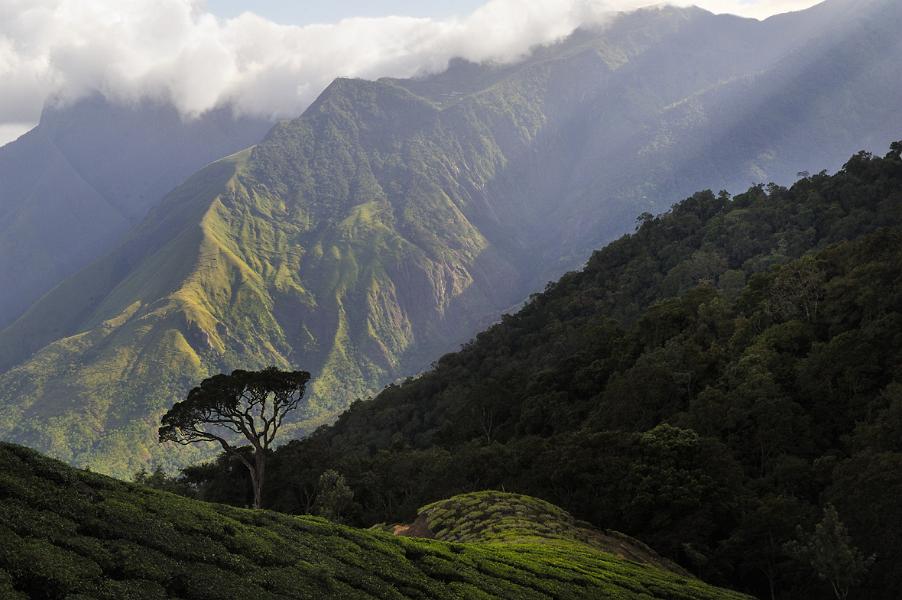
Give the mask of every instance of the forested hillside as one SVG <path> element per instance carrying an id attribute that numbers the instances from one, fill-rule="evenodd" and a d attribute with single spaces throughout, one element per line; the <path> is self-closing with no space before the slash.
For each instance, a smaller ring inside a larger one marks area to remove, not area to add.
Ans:
<path id="1" fill-rule="evenodd" d="M 411 518 L 422 504 L 469 490 L 500 488 L 546 499 L 601 527 L 617 529 L 637 537 L 706 578 L 766 597 L 822 599 L 830 594 L 828 584 L 786 544 L 814 528 L 827 504 L 833 504 L 864 556 L 877 555 L 855 598 L 892 598 L 902 595 L 901 565 L 902 421 L 902 276 L 902 142 L 883 158 L 858 153 L 836 175 L 807 175 L 790 188 L 757 186 L 736 197 L 700 192 L 660 216 L 642 215 L 635 232 L 596 252 L 584 270 L 566 276 L 456 353 L 442 357 L 430 372 L 353 406 L 334 425 L 276 451 L 268 493 L 273 509 L 307 513 L 320 474 L 331 467 L 344 475 L 355 494 L 348 517 L 359 524 Z M 243 468 L 221 464 L 189 469 L 183 479 L 206 496 L 244 504 Z"/>
<path id="2" fill-rule="evenodd" d="M 470 598 L 527 600 L 621 598 L 625 600 L 741 600 L 747 596 L 715 588 L 687 576 L 633 560 L 625 560 L 559 526 L 551 536 L 553 524 L 569 524 L 572 518 L 553 506 L 519 497 L 515 503 L 540 508 L 545 524 L 521 520 L 518 537 L 499 537 L 486 530 L 478 539 L 446 542 L 398 537 L 382 532 L 357 530 L 315 517 L 292 517 L 271 512 L 243 510 L 199 502 L 77 470 L 20 447 L 0 443 L 0 596 L 6 600 L 51 599 L 234 600 L 241 598 L 432 600 Z M 484 529 L 478 514 L 465 515 L 473 529 Z"/>
<path id="3" fill-rule="evenodd" d="M 205 376 L 238 368 L 300 368 L 314 374 L 309 401 L 293 425 L 297 437 L 334 418 L 356 398 L 369 396 L 397 378 L 416 374 L 569 269 L 582 265 L 592 250 L 631 229 L 637 213 L 660 210 L 702 186 L 740 190 L 757 181 L 785 181 L 803 169 L 837 168 L 857 148 L 883 148 L 902 125 L 897 103 L 902 83 L 893 70 L 901 58 L 902 5 L 894 0 L 830 1 L 816 8 L 759 22 L 692 8 L 667 7 L 620 14 L 601 29 L 584 29 L 509 65 L 455 63 L 444 73 L 407 80 L 337 80 L 297 119 L 279 124 L 255 148 L 207 166 L 173 191 L 109 253 L 54 288 L 0 334 L 0 436 L 74 463 L 124 477 L 147 465 L 182 466 L 203 456 L 199 452 L 169 453 L 159 447 L 153 435 L 160 415 Z M 637 311 L 657 293 L 638 280 L 610 301 L 611 317 Z M 692 279 L 693 273 L 673 274 L 666 284 L 676 290 Z M 29 273 L 46 272 L 23 258 L 15 267 Z M 717 269 L 701 254 L 697 269 Z M 486 435 L 493 440 L 505 426 L 501 422 Z"/>

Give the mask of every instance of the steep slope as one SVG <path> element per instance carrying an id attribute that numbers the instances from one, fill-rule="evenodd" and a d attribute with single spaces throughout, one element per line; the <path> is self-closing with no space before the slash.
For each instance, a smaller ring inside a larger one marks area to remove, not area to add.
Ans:
<path id="1" fill-rule="evenodd" d="M 583 271 L 566 275 L 518 312 L 476 337 L 464 350 L 441 358 L 432 371 L 353 406 L 332 426 L 278 450 L 270 467 L 275 482 L 268 491 L 273 507 L 298 512 L 324 469 L 339 470 L 354 491 L 355 513 L 361 523 L 410 519 L 424 503 L 475 489 L 499 488 L 544 498 L 595 524 L 632 534 L 709 579 L 763 596 L 819 599 L 830 592 L 807 566 L 785 549 L 800 525 L 811 530 L 826 502 L 836 504 L 858 547 L 878 557 L 859 590 L 862 598 L 898 598 L 900 520 L 896 498 L 902 484 L 900 432 L 902 335 L 902 141 L 884 159 L 858 154 L 838 174 L 803 178 L 790 189 L 756 187 L 734 198 L 700 192 L 595 254 Z M 222 468 L 186 474 L 211 497 L 243 502 L 247 491 L 227 498 L 216 490 L 235 489 L 234 475 Z"/>
<path id="2" fill-rule="evenodd" d="M 673 177 L 697 190 L 702 187 L 733 190 L 755 182 L 775 181 L 784 184 L 794 180 L 798 171 L 836 170 L 850 152 L 864 148 L 875 152 L 889 145 L 902 129 L 902 119 L 883 98 L 902 98 L 902 81 L 898 76 L 898 59 L 902 52 L 902 42 L 891 33 L 902 25 L 902 4 L 880 0 L 857 1 L 831 0 L 804 12 L 775 16 L 766 22 L 789 38 L 808 40 L 780 58 L 768 69 L 725 82 L 673 104 L 664 111 L 659 131 L 668 131 L 670 139 L 660 137 L 659 142 L 680 144 L 682 159 L 673 165 Z M 702 121 L 686 129 L 695 118 Z M 711 145 L 719 150 L 711 154 Z"/>
<path id="3" fill-rule="evenodd" d="M 75 470 L 20 447 L 1 444 L 0 457 L 0 594 L 11 600 L 31 598 L 169 598 L 234 600 L 240 598 L 411 598 L 428 599 L 487 598 L 559 599 L 600 598 L 694 600 L 747 598 L 662 569 L 626 561 L 575 540 L 562 539 L 540 543 L 531 540 L 449 543 L 405 538 L 348 528 L 315 517 L 291 517 L 269 512 L 241 510 L 194 501 Z"/>
<path id="4" fill-rule="evenodd" d="M 417 372 L 562 272 L 582 262 L 591 250 L 631 227 L 638 213 L 665 207 L 705 172 L 718 187 L 745 186 L 747 179 L 795 173 L 798 156 L 788 151 L 823 119 L 830 119 L 833 148 L 887 136 L 896 105 L 882 67 L 864 73 L 876 81 L 852 81 L 853 69 L 821 69 L 811 85 L 828 95 L 816 119 L 803 119 L 806 105 L 779 101 L 784 74 L 835 46 L 863 60 L 873 59 L 872 46 L 882 42 L 889 58 L 897 54 L 898 5 L 874 1 L 877 29 L 844 18 L 846 1 L 784 19 L 760 22 L 687 9 L 644 10 L 620 16 L 602 31 L 583 31 L 512 66 L 454 64 L 446 74 L 418 80 L 336 81 L 301 118 L 278 126 L 254 149 L 211 166 L 175 191 L 114 252 L 61 285 L 0 334 L 0 403 L 7 408 L 0 434 L 74 462 L 126 476 L 149 461 L 170 465 L 197 456 L 158 448 L 153 435 L 158 415 L 203 375 L 236 367 L 299 366 L 317 375 L 309 405 L 296 421 L 298 434 L 332 418 L 355 398 L 366 396 L 401 375 Z M 742 105 L 734 111 L 732 90 L 741 89 L 783 110 L 781 118 L 806 124 L 767 146 Z M 873 93 L 871 109 L 855 112 L 827 92 L 854 85 Z M 763 153 L 779 158 L 779 168 L 756 160 Z"/>
<path id="5" fill-rule="evenodd" d="M 434 343 L 467 321 L 488 318 L 507 302 L 504 289 L 513 287 L 513 268 L 508 266 L 440 186 L 446 165 L 437 164 L 419 138 L 420 123 L 399 127 L 419 111 L 429 128 L 437 127 L 434 107 L 398 88 L 338 81 L 300 121 L 278 127 L 254 150 L 209 167 L 168 197 L 123 247 L 49 295 L 2 335 L 5 366 L 37 349 L 38 353 L 6 375 L 11 385 L 7 398 L 32 398 L 41 402 L 9 402 L 21 411 L 5 421 L 4 431 L 70 460 L 98 459 L 103 468 L 135 471 L 142 448 L 124 443 L 138 441 L 155 450 L 153 418 L 205 370 L 222 370 L 230 365 L 301 364 L 320 375 L 306 418 L 343 408 L 349 400 L 392 372 L 412 345 L 413 331 Z M 386 118 L 370 141 L 362 144 L 355 122 Z M 391 185 L 404 180 L 409 192 L 390 201 L 382 185 Z M 385 164 L 381 154 L 402 143 L 405 155 Z M 77 410 L 63 408 L 51 398 L 84 398 Z M 81 367 L 71 377 L 66 356 L 77 357 Z M 373 118 L 343 113 L 347 108 L 372 111 Z M 130 427 L 127 437 L 103 435 L 107 429 L 119 430 Z"/>
<path id="6" fill-rule="evenodd" d="M 114 248 L 124 236 L 168 191 L 206 163 L 258 142 L 272 125 L 260 119 L 233 118 L 229 110 L 218 110 L 191 121 L 184 121 L 172 107 L 147 101 L 133 106 L 118 106 L 96 95 L 67 106 L 46 108 L 37 127 L 17 140 L 0 148 L 0 291 L 0 328 L 9 324 L 42 295 L 68 277 Z"/>

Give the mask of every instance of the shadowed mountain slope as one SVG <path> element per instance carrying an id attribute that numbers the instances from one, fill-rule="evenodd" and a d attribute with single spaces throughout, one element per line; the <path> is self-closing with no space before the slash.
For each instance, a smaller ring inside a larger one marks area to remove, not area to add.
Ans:
<path id="1" fill-rule="evenodd" d="M 193 120 L 183 120 L 174 108 L 148 101 L 132 106 L 118 106 L 96 95 L 67 106 L 45 108 L 38 127 L 0 149 L 0 328 L 10 324 L 41 296 L 69 276 L 113 249 L 136 223 L 178 183 L 205 164 L 258 142 L 272 125 L 263 119 L 233 118 L 230 110 L 217 110 Z"/>

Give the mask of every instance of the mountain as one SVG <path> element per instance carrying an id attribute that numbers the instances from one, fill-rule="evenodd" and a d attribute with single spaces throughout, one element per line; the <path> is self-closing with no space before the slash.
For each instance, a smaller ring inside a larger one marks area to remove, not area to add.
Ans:
<path id="1" fill-rule="evenodd" d="M 149 462 L 174 467 L 202 456 L 201 451 L 176 453 L 157 445 L 154 433 L 159 415 L 204 376 L 238 367 L 297 366 L 316 375 L 308 405 L 294 424 L 297 436 L 331 420 L 354 399 L 369 395 L 400 376 L 418 372 L 563 272 L 582 263 L 591 250 L 632 228 L 638 213 L 661 210 L 701 186 L 744 190 L 750 181 L 785 180 L 814 165 L 838 167 L 849 152 L 896 135 L 901 81 L 888 75 L 899 56 L 900 5 L 882 0 L 865 4 L 832 1 L 808 11 L 760 22 L 691 9 L 661 8 L 622 14 L 601 30 L 584 30 L 513 65 L 475 65 L 457 61 L 443 74 L 409 80 L 336 80 L 300 118 L 278 125 L 256 147 L 209 165 L 174 190 L 110 253 L 59 285 L 0 334 L 0 436 L 106 472 L 127 476 Z"/>
<path id="2" fill-rule="evenodd" d="M 824 575 L 786 549 L 802 530 L 812 531 L 827 507 L 834 504 L 856 547 L 877 558 L 851 598 L 899 598 L 902 470 L 902 277 L 902 141 L 883 158 L 858 153 L 837 174 L 803 177 L 790 188 L 757 186 L 735 197 L 699 192 L 658 217 L 646 217 L 637 231 L 596 252 L 582 271 L 570 273 L 455 353 L 442 357 L 431 371 L 354 405 L 332 426 L 279 448 L 268 465 L 270 507 L 299 513 L 326 469 L 341 472 L 354 493 L 353 516 L 358 524 L 412 519 L 424 504 L 461 493 L 491 488 L 526 494 L 552 502 L 581 519 L 635 536 L 709 581 L 765 597 L 817 600 L 832 593 Z M 211 499 L 244 504 L 249 496 L 243 467 L 222 459 L 214 465 L 186 470 L 182 478 Z"/>
<path id="3" fill-rule="evenodd" d="M 270 512 L 244 510 L 199 502 L 77 470 L 20 447 L 0 443 L 0 594 L 11 600 L 33 598 L 161 599 L 178 597 L 187 600 L 253 598 L 443 599 L 462 598 L 585 599 L 605 597 L 683 600 L 742 599 L 746 596 L 710 587 L 697 580 L 647 564 L 625 560 L 567 534 L 543 538 L 524 530 L 516 538 L 487 536 L 462 543 L 410 538 L 341 526 L 318 517 L 292 517 Z M 569 516 L 552 506 L 542 506 L 544 514 L 569 523 Z M 537 504 L 525 498 L 502 499 L 508 507 Z M 474 514 L 470 523 L 478 529 L 482 523 Z"/>
<path id="4" fill-rule="evenodd" d="M 0 148 L 0 290 L 0 329 L 12 322 L 48 290 L 113 249 L 125 235 L 172 188 L 207 163 L 258 142 L 272 125 L 260 119 L 233 118 L 229 109 L 220 109 L 186 122 L 170 105 L 147 101 L 128 106 L 117 105 L 96 94 L 68 105 L 49 105 L 42 113 L 39 125 L 19 139 Z"/>

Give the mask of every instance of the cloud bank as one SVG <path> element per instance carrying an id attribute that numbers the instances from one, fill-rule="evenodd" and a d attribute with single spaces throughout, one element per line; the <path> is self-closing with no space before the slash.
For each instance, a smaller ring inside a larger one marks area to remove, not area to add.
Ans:
<path id="1" fill-rule="evenodd" d="M 335 76 L 365 77 L 402 76 L 441 70 L 453 56 L 476 61 L 511 61 L 526 53 L 530 47 L 559 40 L 581 25 L 602 23 L 612 12 L 650 4 L 649 0 L 492 0 L 466 17 L 440 20 L 408 17 L 354 18 L 327 25 L 289 26 L 275 24 L 249 12 L 232 19 L 219 19 L 205 10 L 202 0 L 0 0 L 0 145 L 35 123 L 46 100 L 65 103 L 97 90 L 109 98 L 126 103 L 148 97 L 172 102 L 187 118 L 221 105 L 231 105 L 237 112 L 272 117 L 298 116 Z M 813 4 L 815 0 L 750 0 L 707 0 L 708 9 L 734 13 L 765 5 L 790 8 Z"/>

